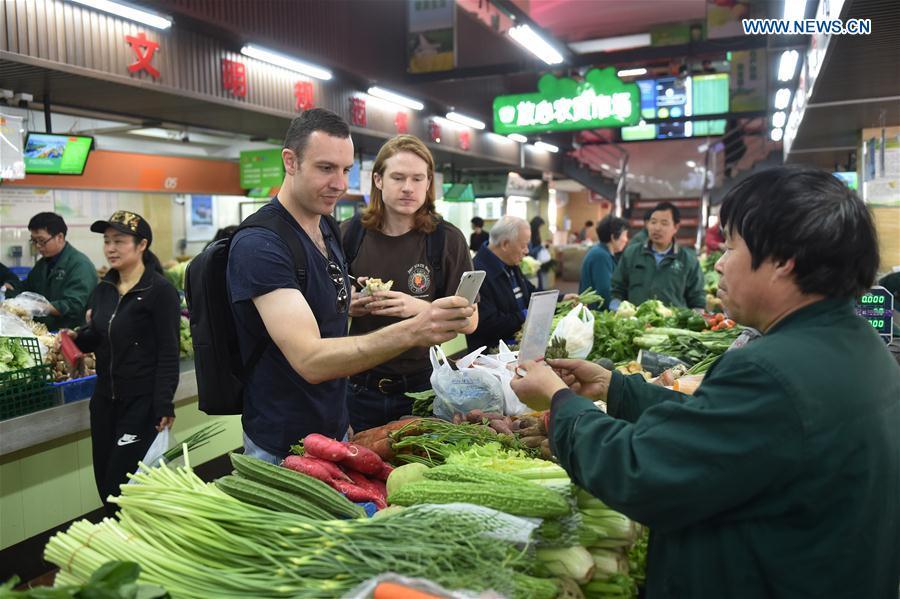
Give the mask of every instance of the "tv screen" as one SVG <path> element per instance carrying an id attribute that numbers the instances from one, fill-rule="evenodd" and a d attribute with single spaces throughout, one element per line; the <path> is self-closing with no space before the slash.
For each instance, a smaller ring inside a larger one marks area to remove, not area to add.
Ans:
<path id="1" fill-rule="evenodd" d="M 94 138 L 85 136 L 63 135 L 40 133 L 29 133 L 26 140 L 24 151 L 26 174 L 82 175 Z"/>
<path id="2" fill-rule="evenodd" d="M 848 172 L 837 172 L 831 173 L 836 177 L 841 180 L 852 190 L 858 190 L 858 180 L 856 171 L 850 171 Z"/>

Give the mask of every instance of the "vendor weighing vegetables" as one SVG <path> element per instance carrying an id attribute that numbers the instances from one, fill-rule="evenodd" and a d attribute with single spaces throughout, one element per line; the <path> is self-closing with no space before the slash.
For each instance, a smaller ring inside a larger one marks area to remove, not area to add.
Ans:
<path id="1" fill-rule="evenodd" d="M 879 259 L 873 220 L 861 200 L 835 177 L 816 170 L 781 167 L 750 176 L 725 197 L 720 214 L 726 236 L 726 252 L 715 266 L 721 277 L 717 293 L 733 319 L 764 334 L 753 343 L 725 353 L 712 366 L 692 398 L 585 362 L 564 360 L 525 364 L 526 375 L 513 381 L 513 390 L 526 402 L 552 401 L 549 430 L 552 449 L 574 481 L 613 508 L 651 528 L 647 580 L 647 598 L 804 597 L 895 599 L 900 580 L 900 370 L 871 326 L 853 312 L 853 300 L 874 281 Z M 608 415 L 593 405 L 597 399 L 607 401 Z"/>

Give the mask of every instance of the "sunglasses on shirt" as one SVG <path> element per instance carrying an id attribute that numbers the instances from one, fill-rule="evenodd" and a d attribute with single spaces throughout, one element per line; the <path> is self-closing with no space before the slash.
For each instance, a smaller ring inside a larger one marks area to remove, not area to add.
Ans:
<path id="1" fill-rule="evenodd" d="M 345 277 L 343 272 L 339 265 L 332 260 L 328 258 L 327 272 L 332 281 L 335 286 L 337 294 L 336 308 L 338 313 L 342 313 L 346 312 L 348 308 L 349 298 L 348 292 L 345 283 Z"/>

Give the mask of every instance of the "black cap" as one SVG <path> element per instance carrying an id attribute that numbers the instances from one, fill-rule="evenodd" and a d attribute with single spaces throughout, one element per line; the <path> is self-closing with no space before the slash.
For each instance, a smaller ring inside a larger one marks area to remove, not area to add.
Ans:
<path id="1" fill-rule="evenodd" d="M 91 225 L 90 230 L 96 233 L 104 233 L 109 228 L 113 228 L 123 233 L 135 236 L 141 239 L 146 239 L 149 245 L 152 241 L 152 231 L 150 225 L 138 214 L 128 211 L 119 210 L 113 213 L 111 217 L 107 220 L 100 220 L 96 221 Z"/>

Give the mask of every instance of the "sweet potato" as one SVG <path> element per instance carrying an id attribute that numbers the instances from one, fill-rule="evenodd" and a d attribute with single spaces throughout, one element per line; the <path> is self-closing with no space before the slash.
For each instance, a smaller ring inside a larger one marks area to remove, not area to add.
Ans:
<path id="1" fill-rule="evenodd" d="M 508 423 L 502 419 L 489 420 L 490 421 L 488 426 L 494 430 L 499 433 L 506 434 L 512 434 L 512 431 Z"/>
<path id="2" fill-rule="evenodd" d="M 332 480 L 340 480 L 349 481 L 351 480 L 343 470 L 338 465 L 333 462 L 310 455 L 301 456 L 305 459 L 304 460 L 317 464 L 328 473 Z"/>
<path id="3" fill-rule="evenodd" d="M 328 470 L 322 467 L 320 463 L 311 460 L 304 456 L 288 455 L 282 463 L 282 466 L 322 481 L 331 484 L 332 478 Z"/>

